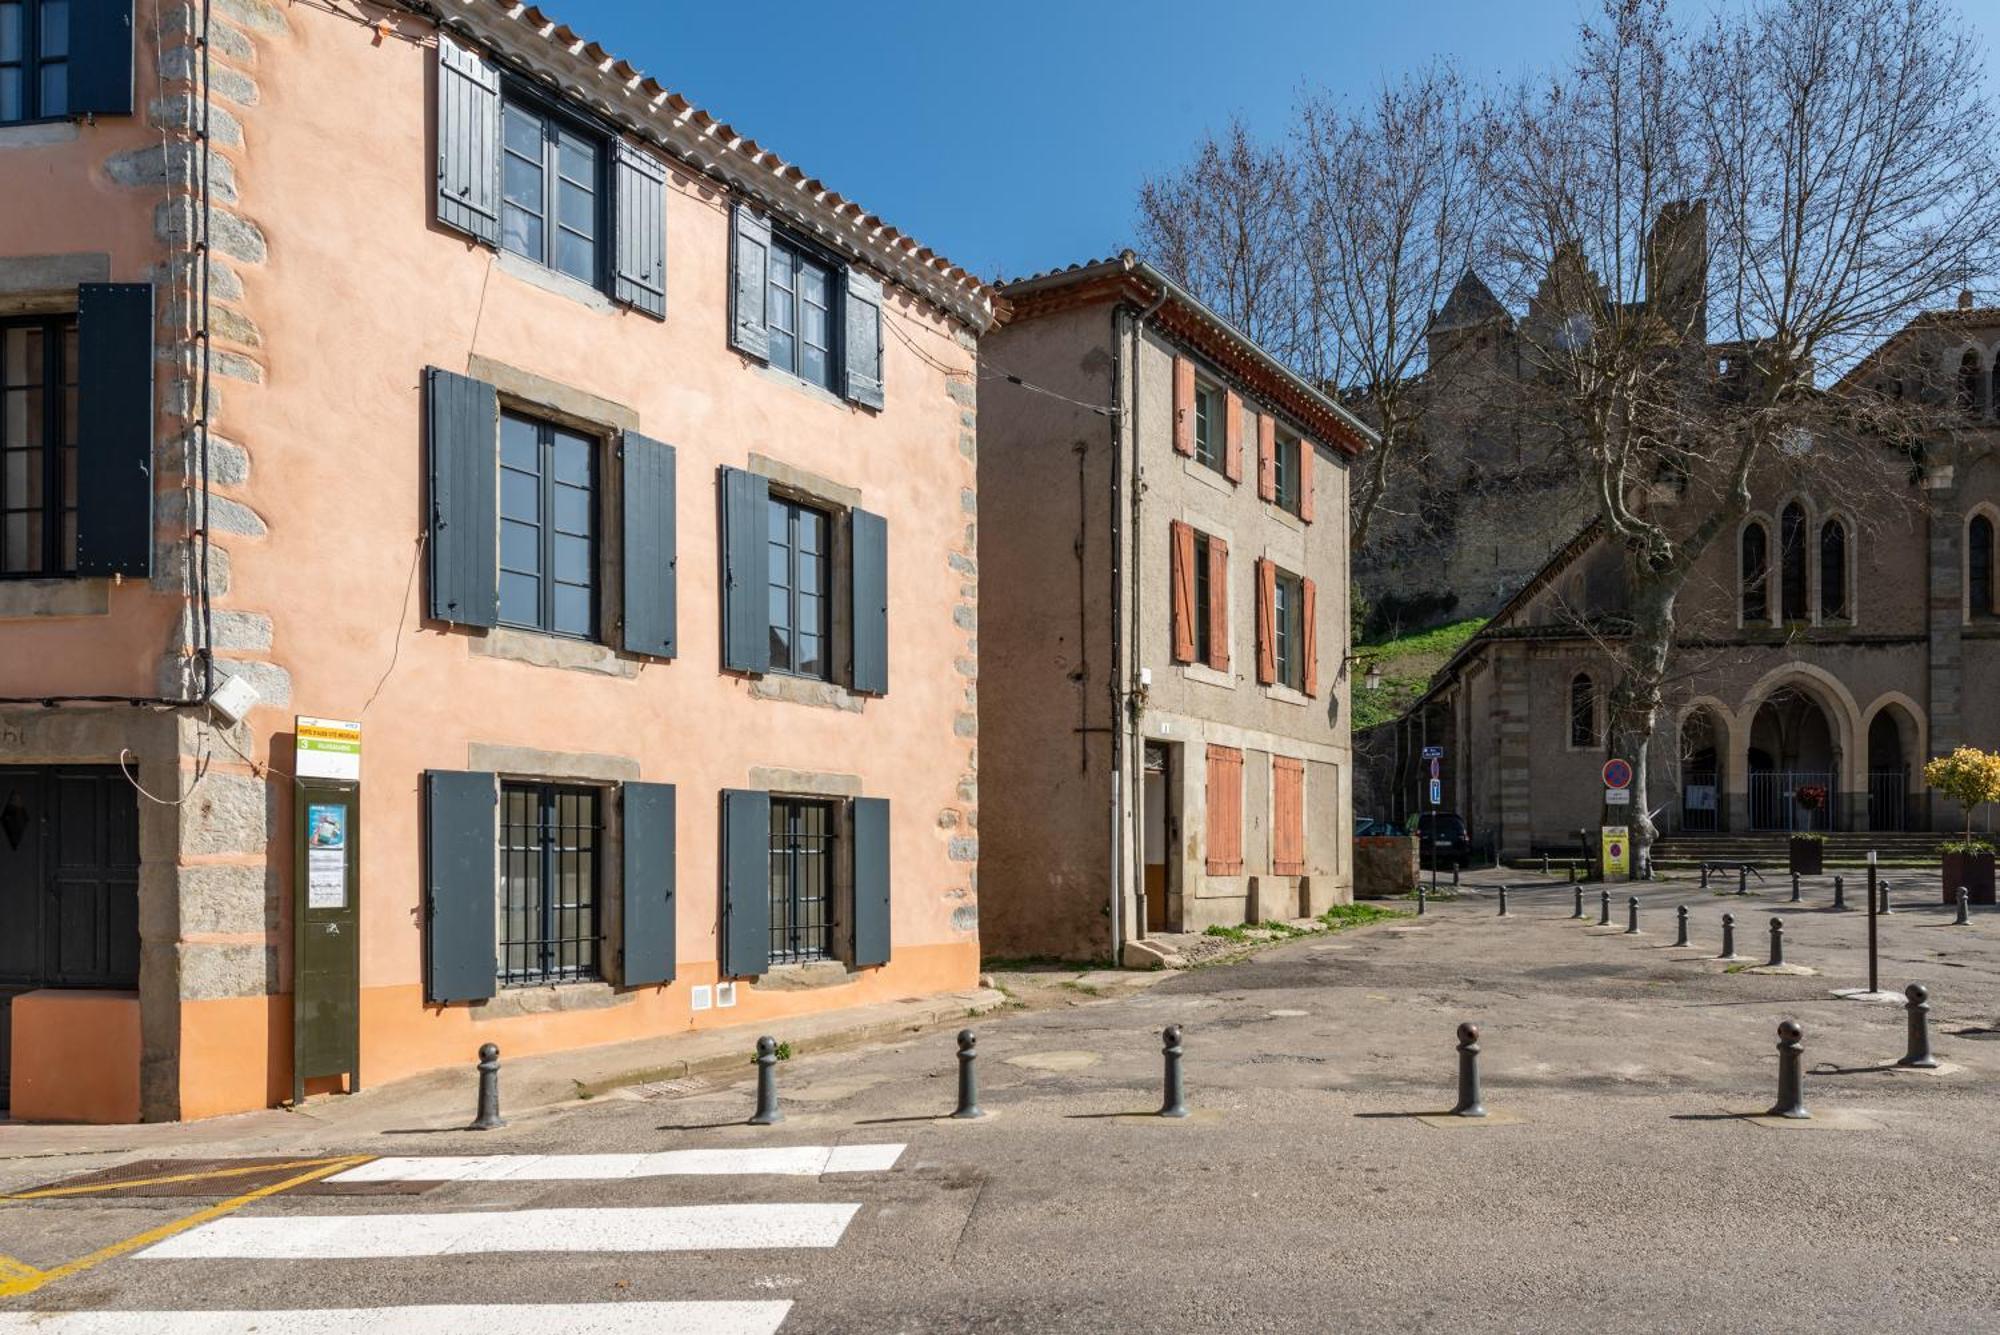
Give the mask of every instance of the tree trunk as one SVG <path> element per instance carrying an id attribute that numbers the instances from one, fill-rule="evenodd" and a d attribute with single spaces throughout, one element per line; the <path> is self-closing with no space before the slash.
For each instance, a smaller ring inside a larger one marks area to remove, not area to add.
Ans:
<path id="1" fill-rule="evenodd" d="M 1659 718 L 1674 632 L 1675 603 L 1682 580 L 1677 573 L 1662 576 L 1637 568 L 1637 560 L 1627 563 L 1632 583 L 1632 630 L 1622 653 L 1621 675 L 1612 692 L 1607 744 L 1609 757 L 1627 759 L 1633 768 L 1632 798 L 1628 810 L 1617 812 L 1605 805 L 1605 824 L 1629 824 L 1634 871 L 1648 867 L 1651 847 L 1657 832 L 1650 815 L 1650 750 Z"/>

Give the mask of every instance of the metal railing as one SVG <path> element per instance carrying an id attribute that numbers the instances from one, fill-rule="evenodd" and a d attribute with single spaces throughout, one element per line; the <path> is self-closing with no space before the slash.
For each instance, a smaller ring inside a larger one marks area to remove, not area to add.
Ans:
<path id="1" fill-rule="evenodd" d="M 1825 831 L 1832 828 L 1832 807 L 1837 798 L 1836 775 L 1825 772 L 1763 771 L 1749 775 L 1750 823 L 1752 830 L 1774 831 Z M 1808 810 L 1797 802 L 1798 789 L 1816 785 L 1827 793 L 1827 801 L 1816 809 Z"/>
<path id="2" fill-rule="evenodd" d="M 1689 772 L 1683 774 L 1680 829 L 1688 833 L 1712 833 L 1721 830 L 1720 811 L 1722 797 L 1717 774 L 1710 772 Z"/>
<path id="3" fill-rule="evenodd" d="M 1869 829 L 1877 831 L 1902 831 L 1910 828 L 1907 775 L 1900 770 L 1871 772 L 1868 777 L 1868 811 Z"/>

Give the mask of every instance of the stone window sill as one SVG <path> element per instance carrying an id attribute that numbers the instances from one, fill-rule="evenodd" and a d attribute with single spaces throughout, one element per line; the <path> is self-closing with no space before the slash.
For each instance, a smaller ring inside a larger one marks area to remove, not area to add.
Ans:
<path id="1" fill-rule="evenodd" d="M 838 683 L 774 673 L 752 678 L 749 692 L 755 698 L 787 701 L 791 703 L 857 713 L 862 711 L 863 703 L 868 697 L 856 694 Z"/>
<path id="2" fill-rule="evenodd" d="M 1226 474 L 1195 459 L 1179 455 L 1183 470 L 1187 475 L 1227 495 L 1233 494 L 1239 484 L 1230 480 Z"/>
<path id="3" fill-rule="evenodd" d="M 609 982 L 592 981 L 502 988 L 492 999 L 473 1005 L 470 1009 L 474 1021 L 506 1020 L 530 1015 L 601 1010 L 631 1003 L 631 994 L 621 992 Z"/>
<path id="4" fill-rule="evenodd" d="M 862 976 L 837 959 L 771 966 L 755 983 L 760 990 L 779 991 L 813 990 L 841 986 L 857 981 Z"/>
<path id="5" fill-rule="evenodd" d="M 496 253 L 496 265 L 500 271 L 541 289 L 571 299 L 597 312 L 609 314 L 616 313 L 618 308 L 607 296 L 587 283 L 504 249 L 498 249 Z"/>
<path id="6" fill-rule="evenodd" d="M 510 627 L 494 627 L 483 634 L 469 637 L 469 652 L 474 655 L 622 678 L 637 676 L 638 664 L 605 645 Z"/>
<path id="7" fill-rule="evenodd" d="M 110 580 L 94 578 L 51 578 L 0 581 L 0 619 L 27 619 L 99 616 L 108 614 Z"/>
<path id="8" fill-rule="evenodd" d="M 0 128 L 0 149 L 10 148 L 33 147 L 74 141 L 78 136 L 78 126 L 74 120 L 65 119 L 14 124 Z"/>
<path id="9" fill-rule="evenodd" d="M 787 386 L 828 406 L 846 410 L 864 409 L 865 405 L 851 402 L 833 391 L 790 372 L 753 358 L 747 358 L 761 376 Z M 866 409 L 871 414 L 880 410 Z"/>
<path id="10" fill-rule="evenodd" d="M 1301 692 L 1280 684 L 1272 684 L 1264 687 L 1264 693 L 1267 698 L 1275 702 L 1301 707 L 1309 706 L 1312 698 Z"/>
<path id="11" fill-rule="evenodd" d="M 1182 664 L 1183 675 L 1189 680 L 1224 689 L 1234 690 L 1236 685 L 1236 677 L 1233 671 L 1221 671 L 1200 663 Z"/>

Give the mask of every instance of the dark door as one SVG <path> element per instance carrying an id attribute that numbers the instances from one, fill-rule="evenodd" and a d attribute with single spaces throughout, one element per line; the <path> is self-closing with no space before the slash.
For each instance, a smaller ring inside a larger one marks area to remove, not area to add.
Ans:
<path id="1" fill-rule="evenodd" d="M 137 920 L 138 845 L 136 795 L 116 766 L 0 767 L 0 1107 L 7 1104 L 11 996 L 46 987 L 129 989 L 137 987 L 139 948 Z"/>

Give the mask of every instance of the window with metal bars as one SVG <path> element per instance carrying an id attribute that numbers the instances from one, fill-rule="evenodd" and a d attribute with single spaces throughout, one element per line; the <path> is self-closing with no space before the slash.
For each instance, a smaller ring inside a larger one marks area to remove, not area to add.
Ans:
<path id="1" fill-rule="evenodd" d="M 0 321 L 0 576 L 41 577 L 73 573 L 76 569 L 77 441 L 77 321 L 73 314 Z"/>
<path id="2" fill-rule="evenodd" d="M 528 783 L 502 784 L 500 982 L 507 987 L 599 978 L 599 900 L 602 793 L 592 787 Z"/>
<path id="3" fill-rule="evenodd" d="M 69 0 L 0 0 L 0 124 L 58 118 L 68 115 Z"/>
<path id="4" fill-rule="evenodd" d="M 838 803 L 773 797 L 771 801 L 770 852 L 770 962 L 775 964 L 832 958 L 839 818 Z"/>

